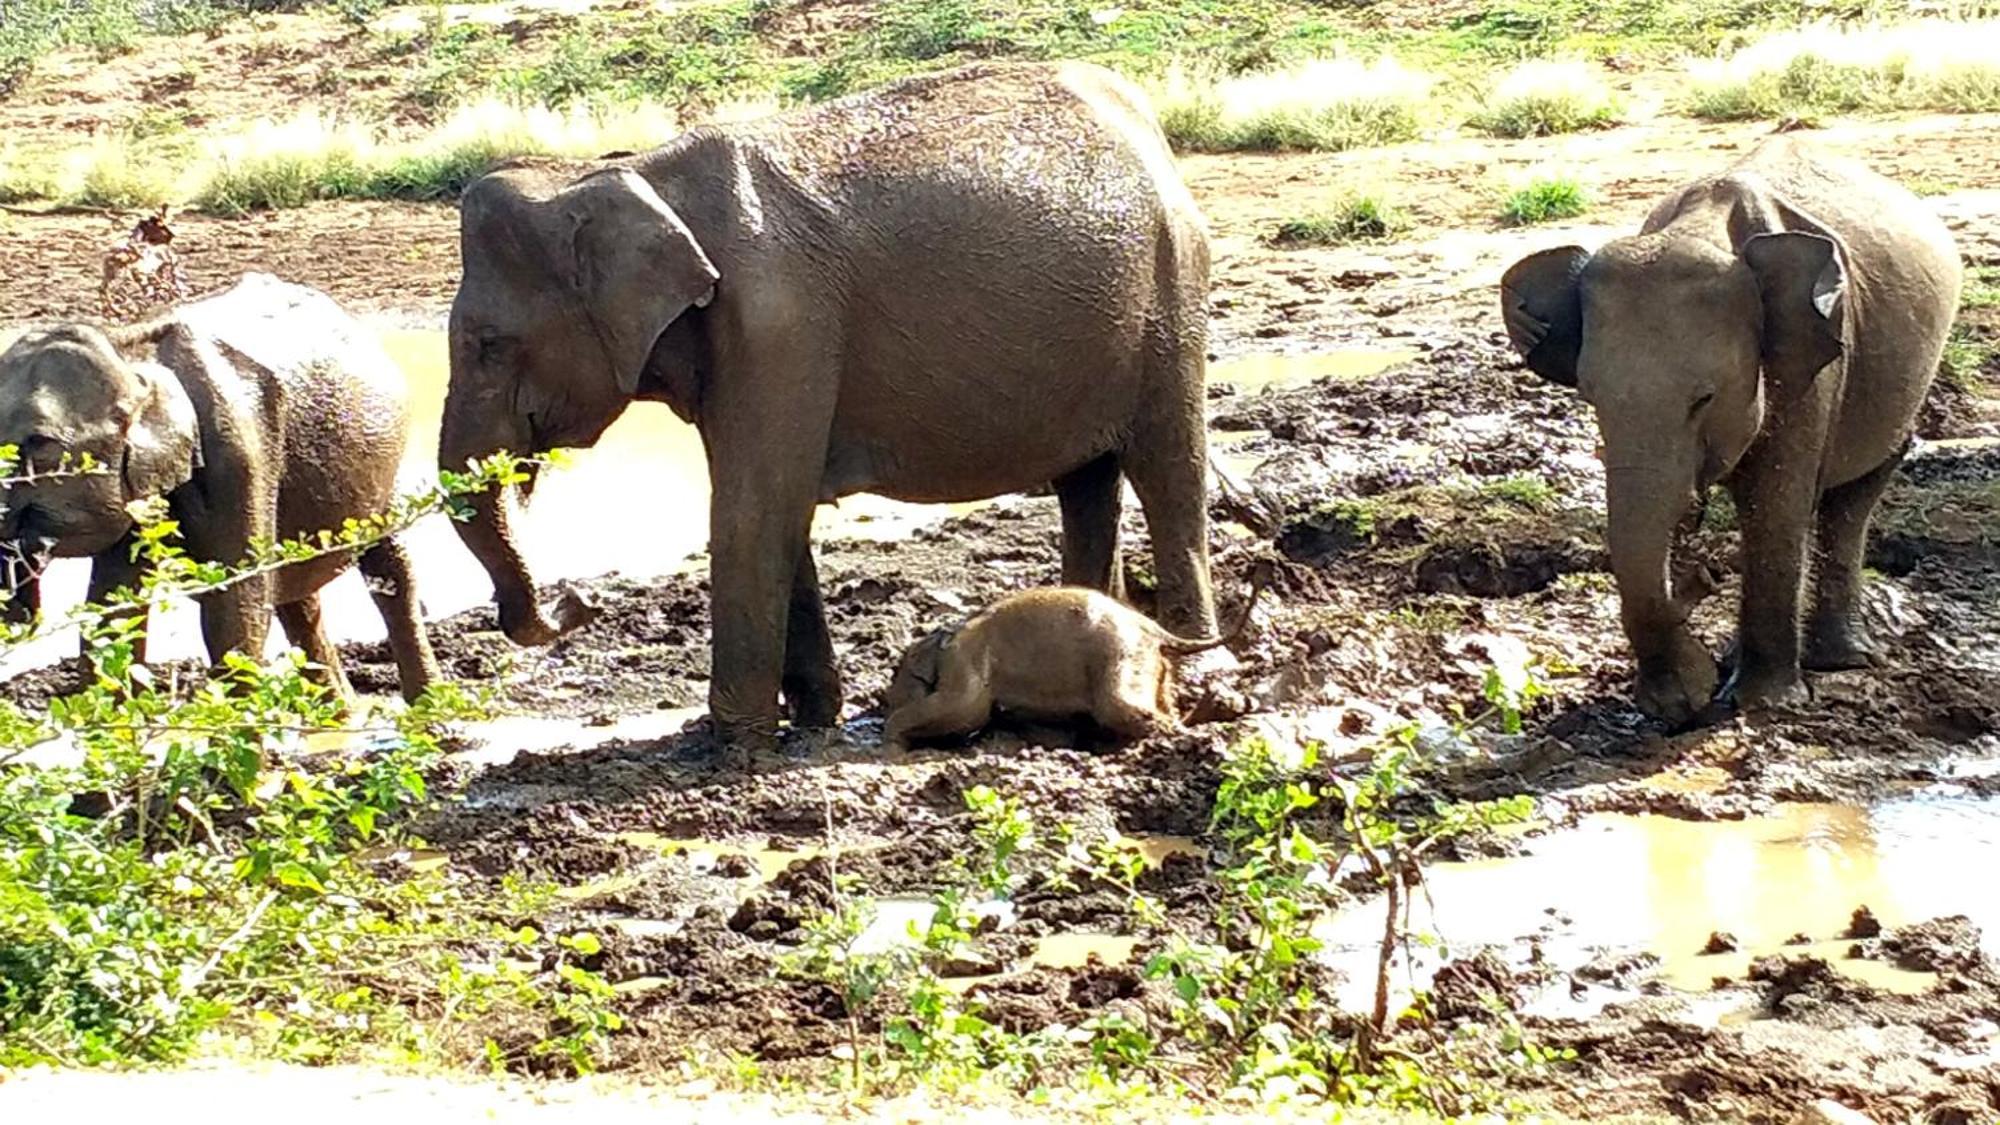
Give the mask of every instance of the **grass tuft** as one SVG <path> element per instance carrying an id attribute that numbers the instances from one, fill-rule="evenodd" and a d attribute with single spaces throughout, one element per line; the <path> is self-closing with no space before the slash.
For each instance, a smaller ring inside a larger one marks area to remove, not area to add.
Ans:
<path id="1" fill-rule="evenodd" d="M 1972 113 L 2000 110 L 2000 19 L 1953 21 L 1933 19 L 1898 25 L 1835 26 L 1824 24 L 1769 35 L 1725 58 L 1691 63 L 1685 109 L 1692 115 L 1716 121 L 1810 114 L 1925 110 Z"/>
<path id="2" fill-rule="evenodd" d="M 1617 122 L 1621 107 L 1610 88 L 1590 64 L 1579 61 L 1536 60 L 1518 65 L 1502 79 L 1492 96 L 1470 122 L 1474 127 L 1497 136 L 1517 138 L 1551 135 L 1611 126 Z"/>
<path id="3" fill-rule="evenodd" d="M 1578 217 L 1589 209 L 1589 196 L 1581 184 L 1572 178 L 1557 176 L 1536 176 L 1512 191 L 1502 200 L 1501 217 L 1508 225 L 1530 225 Z"/>
<path id="4" fill-rule="evenodd" d="M 1176 66 L 1155 86 L 1154 103 L 1169 139 L 1183 151 L 1342 151 L 1415 139 L 1433 80 L 1388 58 L 1367 64 L 1347 59 L 1321 59 L 1288 68 L 1222 78 Z"/>
<path id="5" fill-rule="evenodd" d="M 1407 216 L 1379 195 L 1357 193 L 1341 197 L 1325 211 L 1281 221 L 1272 237 L 1273 243 L 1281 246 L 1330 245 L 1387 239 L 1410 229 L 1411 223 Z"/>

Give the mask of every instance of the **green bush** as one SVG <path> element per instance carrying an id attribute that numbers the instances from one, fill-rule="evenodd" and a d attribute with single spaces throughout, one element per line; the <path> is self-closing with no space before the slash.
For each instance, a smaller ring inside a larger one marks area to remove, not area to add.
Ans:
<path id="1" fill-rule="evenodd" d="M 202 684 L 153 674 L 141 661 L 147 609 L 325 554 L 350 552 L 438 511 L 464 515 L 469 493 L 523 477 L 515 459 L 502 455 L 374 518 L 296 541 L 261 546 L 232 566 L 191 559 L 160 504 L 140 516 L 136 539 L 148 576 L 61 621 L 0 627 L 0 656 L 68 625 L 81 629 L 90 675 L 86 688 L 33 709 L 0 699 L 0 1066 L 169 1061 L 189 1056 L 212 1032 L 250 1042 L 257 1054 L 324 1063 L 379 1045 L 453 1061 L 525 1065 L 540 1058 L 585 1071 L 618 1018 L 606 1008 L 607 985 L 572 962 L 596 949 L 590 935 L 547 936 L 492 919 L 535 907 L 536 893 L 517 891 L 495 911 L 451 899 L 437 876 L 384 876 L 370 859 L 409 845 L 408 816 L 426 803 L 440 724 L 481 713 L 479 698 L 445 684 L 368 731 L 376 740 L 363 756 L 300 757 L 302 733 L 343 729 L 341 708 L 297 652 L 268 666 L 234 653 Z M 528 1020 L 545 1032 L 513 1055 L 492 1046 L 478 1026 L 486 1018 Z M 66 743 L 73 750 L 57 761 L 19 763 L 24 750 Z M 15 479 L 16 450 L 0 448 L 0 484 Z M 501 955 L 526 955 L 549 968 L 513 968 Z M 77 474 L 107 471 L 85 460 L 56 471 Z"/>
<path id="2" fill-rule="evenodd" d="M 1564 177 L 1538 177 L 1510 192 L 1501 203 L 1501 217 L 1508 225 L 1530 225 L 1578 217 L 1588 210 L 1589 195 L 1577 181 Z"/>
<path id="3" fill-rule="evenodd" d="M 1285 220 L 1280 223 L 1271 240 L 1278 245 L 1332 245 L 1358 241 L 1372 241 L 1390 238 L 1409 229 L 1410 219 L 1377 195 L 1356 194 L 1341 198 L 1325 212 Z"/>

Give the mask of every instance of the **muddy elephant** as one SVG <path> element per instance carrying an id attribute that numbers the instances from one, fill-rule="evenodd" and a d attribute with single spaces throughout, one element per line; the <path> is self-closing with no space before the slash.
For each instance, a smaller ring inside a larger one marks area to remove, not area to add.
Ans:
<path id="1" fill-rule="evenodd" d="M 815 505 L 862 491 L 914 502 L 969 501 L 1054 482 L 1062 512 L 1064 581 L 1116 591 L 1121 478 L 1131 481 L 1151 528 L 1162 619 L 1183 633 L 1213 631 L 1205 503 L 1204 376 L 1209 253 L 1205 229 L 1144 98 L 1128 82 L 1089 64 L 982 64 L 756 122 L 699 128 L 656 150 L 560 184 L 525 169 L 502 169 L 474 183 L 462 201 L 463 280 L 449 315 L 451 375 L 439 450 L 447 468 L 502 449 L 523 453 L 590 445 L 634 399 L 663 401 L 701 432 L 711 476 L 712 715 L 723 738 L 754 750 L 776 737 L 781 689 L 795 726 L 836 722 L 843 701 L 808 540 Z M 589 619 L 587 606 L 542 607 L 509 526 L 510 495 L 491 496 L 459 530 L 494 582 L 501 629 L 518 644 L 545 644 Z M 632 518 L 645 519 L 644 481 L 635 481 Z"/>
<path id="2" fill-rule="evenodd" d="M 90 600 L 134 586 L 142 574 L 134 558 L 133 503 L 163 496 L 191 557 L 228 564 L 242 560 L 253 541 L 291 538 L 380 513 L 391 503 L 406 438 L 408 410 L 403 375 L 366 330 L 324 293 L 252 273 L 229 290 L 186 305 L 145 326 L 106 330 L 74 324 L 29 331 L 0 355 L 0 443 L 20 447 L 24 477 L 88 455 L 107 471 L 16 482 L 0 500 L 0 546 L 9 557 L 10 611 L 19 619 L 38 611 L 40 567 L 51 557 L 91 557 Z M 355 561 L 338 553 L 251 577 L 198 599 L 204 641 L 212 660 L 234 651 L 262 659 L 273 607 L 287 633 L 343 697 L 350 695 L 336 651 L 323 633 L 317 591 Z M 438 677 L 405 555 L 392 537 L 361 553 L 359 563 L 385 621 L 404 696 L 412 699 Z"/>
<path id="3" fill-rule="evenodd" d="M 1505 328 L 1531 370 L 1576 390 L 1596 409 L 1606 474 L 1609 548 L 1637 673 L 1636 701 L 1648 713 L 1677 724 L 1732 707 L 1751 710 L 1803 699 L 1802 671 L 1866 667 L 1878 656 L 1860 611 L 1864 543 L 1871 515 L 1910 442 L 1915 415 L 1935 374 L 1961 288 L 1961 262 L 1944 224 L 1916 197 L 1871 171 L 1787 136 L 1765 142 L 1733 167 L 1674 191 L 1654 208 L 1638 235 L 1610 240 L 1593 254 L 1572 245 L 1533 254 L 1509 268 L 1501 284 Z M 1743 580 L 1734 665 L 1718 693 L 1716 663 L 1685 625 L 1696 592 L 1675 581 L 1673 539 L 1695 496 L 1720 481 L 1739 508 Z M 1814 589 L 1810 608 L 1801 606 L 1809 573 Z"/>

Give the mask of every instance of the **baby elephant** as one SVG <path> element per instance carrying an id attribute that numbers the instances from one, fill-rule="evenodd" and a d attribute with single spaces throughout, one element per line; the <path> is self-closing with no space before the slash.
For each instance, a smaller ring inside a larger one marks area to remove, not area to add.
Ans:
<path id="1" fill-rule="evenodd" d="M 38 612 L 40 570 L 50 557 L 92 557 L 91 600 L 138 583 L 131 504 L 163 496 L 191 557 L 227 564 L 242 560 L 253 541 L 290 538 L 382 512 L 391 503 L 407 430 L 406 388 L 400 371 L 363 327 L 323 293 L 253 273 L 226 292 L 178 308 L 162 320 L 139 328 L 108 330 L 73 325 L 29 332 L 0 354 L 0 443 L 19 446 L 24 478 L 88 455 L 107 471 L 22 480 L 0 493 L 0 577 L 14 596 L 7 609 L 18 620 Z M 322 631 L 317 591 L 355 560 L 338 553 L 249 578 L 199 599 L 203 634 L 212 661 L 233 650 L 261 659 L 273 606 L 290 640 L 326 670 L 329 687 L 350 696 L 336 651 Z M 404 552 L 391 538 L 361 553 L 360 565 L 386 623 L 405 698 L 414 698 L 438 677 Z"/>
<path id="2" fill-rule="evenodd" d="M 1006 596 L 954 629 L 936 631 L 916 643 L 905 655 L 883 699 L 885 748 L 907 750 L 911 739 L 964 734 L 986 725 L 996 707 L 1024 716 L 1058 720 L 1084 715 L 1122 738 L 1136 738 L 1180 727 L 1173 699 L 1173 669 L 1170 659 L 1232 643 L 1241 635 L 1270 576 L 1270 567 L 1260 564 L 1242 614 L 1229 633 L 1213 637 L 1184 638 L 1167 631 L 1144 615 L 1101 592 L 1081 587 L 1039 588 Z"/>

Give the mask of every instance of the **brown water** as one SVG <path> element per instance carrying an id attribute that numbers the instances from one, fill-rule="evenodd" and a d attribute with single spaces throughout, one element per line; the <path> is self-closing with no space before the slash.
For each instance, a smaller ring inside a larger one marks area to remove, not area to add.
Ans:
<path id="1" fill-rule="evenodd" d="M 1358 379 L 1370 377 L 1397 365 L 1418 358 L 1422 353 L 1414 349 L 1400 348 L 1350 348 L 1303 354 L 1268 354 L 1247 356 L 1213 364 L 1208 369 L 1208 382 L 1233 385 L 1243 392 L 1253 392 L 1300 385 L 1325 378 Z"/>
<path id="2" fill-rule="evenodd" d="M 1848 974 L 1885 988 L 1912 990 L 1929 986 L 1932 976 L 1845 957 L 1850 942 L 1839 940 L 1853 911 L 1864 904 L 1889 926 L 1965 913 L 1983 928 L 1989 950 L 2000 951 L 2000 900 L 1977 875 L 2000 866 L 2000 802 L 1947 793 L 1912 797 L 1868 809 L 1822 804 L 1784 805 L 1772 815 L 1736 821 L 1694 822 L 1659 816 L 1592 815 L 1576 828 L 1535 838 L 1526 857 L 1434 866 L 1428 870 L 1429 901 L 1418 898 L 1414 924 L 1441 937 L 1454 952 L 1470 953 L 1487 944 L 1520 947 L 1521 939 L 1536 935 L 1549 958 L 1568 968 L 1598 950 L 1642 950 L 1660 956 L 1663 979 L 1679 989 L 1706 990 L 1717 976 L 1741 978 L 1752 958 L 1781 951 L 1818 953 Z M 1372 990 L 1374 956 L 1383 921 L 1380 901 L 1329 918 L 1319 929 L 1329 957 L 1351 976 L 1346 1002 L 1362 1005 Z M 1714 956 L 1700 952 L 1716 930 L 1736 936 L 1741 952 Z M 1414 975 L 1426 979 L 1437 958 L 1421 952 Z M 1799 933 L 1815 940 L 1807 947 L 1785 945 Z M 1412 969 L 1399 961 L 1397 979 L 1407 985 Z"/>

